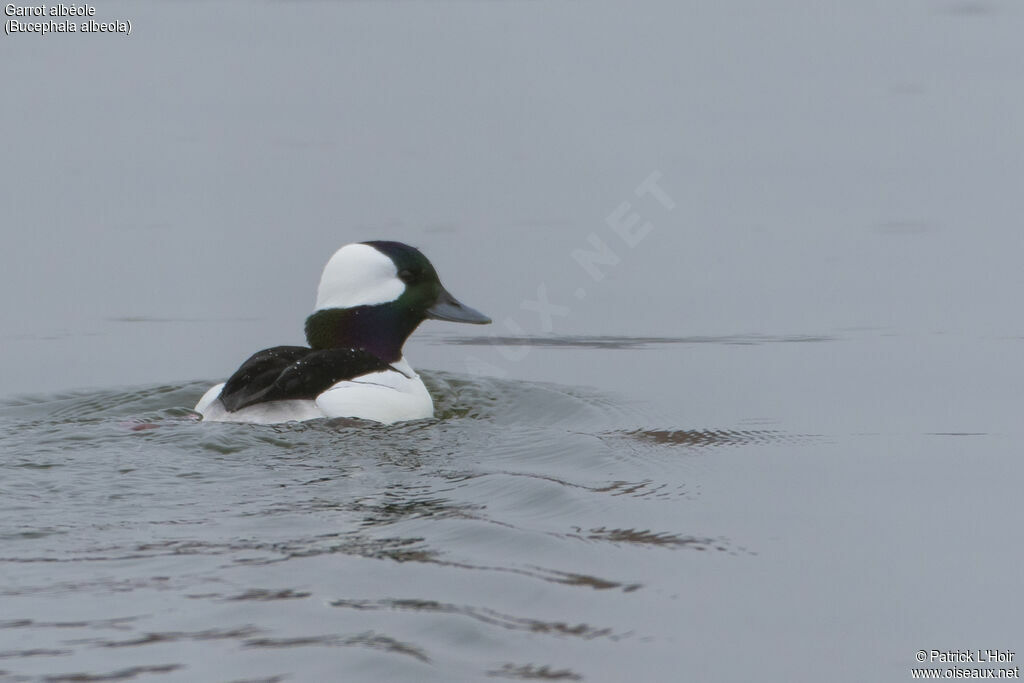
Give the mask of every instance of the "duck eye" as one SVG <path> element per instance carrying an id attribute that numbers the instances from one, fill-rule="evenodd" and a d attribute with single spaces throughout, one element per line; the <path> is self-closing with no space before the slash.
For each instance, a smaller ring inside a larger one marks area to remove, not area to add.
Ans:
<path id="1" fill-rule="evenodd" d="M 407 269 L 404 269 L 398 272 L 398 278 L 404 282 L 408 284 L 415 280 L 415 276 L 413 272 Z"/>

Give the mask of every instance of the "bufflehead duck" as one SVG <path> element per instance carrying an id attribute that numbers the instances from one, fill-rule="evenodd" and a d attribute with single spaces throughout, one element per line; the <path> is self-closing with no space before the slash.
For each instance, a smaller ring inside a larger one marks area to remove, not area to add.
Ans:
<path id="1" fill-rule="evenodd" d="M 491 323 L 488 317 L 456 300 L 441 284 L 434 267 L 418 249 L 395 241 L 372 241 L 341 246 L 326 264 L 318 287 L 315 311 L 306 319 L 305 332 L 309 347 L 279 346 L 259 351 L 248 359 L 227 381 L 209 389 L 194 408 L 204 420 L 268 424 L 328 417 L 360 418 L 388 424 L 433 416 L 433 402 L 420 378 L 403 357 L 402 344 L 426 318 L 478 324 Z"/>

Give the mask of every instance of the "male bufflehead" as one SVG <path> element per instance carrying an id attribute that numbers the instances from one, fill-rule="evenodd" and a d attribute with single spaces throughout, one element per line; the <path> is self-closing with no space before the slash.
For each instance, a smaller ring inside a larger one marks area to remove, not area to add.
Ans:
<path id="1" fill-rule="evenodd" d="M 393 241 L 373 241 L 344 245 L 329 259 L 319 282 L 315 311 L 306 319 L 305 332 L 309 347 L 279 346 L 259 351 L 248 359 L 227 381 L 209 389 L 194 408 L 204 420 L 266 424 L 329 417 L 361 418 L 387 424 L 433 416 L 433 402 L 422 381 L 402 355 L 403 343 L 426 318 L 478 324 L 491 323 L 488 317 L 456 300 L 441 284 L 433 266 L 418 249 Z"/>

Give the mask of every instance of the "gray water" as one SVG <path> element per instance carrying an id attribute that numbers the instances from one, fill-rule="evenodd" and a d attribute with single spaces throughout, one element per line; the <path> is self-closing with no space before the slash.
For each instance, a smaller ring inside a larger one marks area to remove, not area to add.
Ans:
<path id="1" fill-rule="evenodd" d="M 910 679 L 918 650 L 1023 650 L 1020 422 L 1024 142 L 1020 72 L 1024 9 L 1008 1 L 819 4 L 781 3 L 363 2 L 102 2 L 96 20 L 131 19 L 133 33 L 0 36 L 3 236 L 0 265 L 0 680 L 294 680 L 881 681 Z M 394 238 L 422 247 L 453 294 L 495 318 L 491 329 L 427 322 L 405 348 L 436 398 L 436 419 L 386 427 L 337 420 L 268 427 L 198 423 L 190 406 L 256 349 L 300 342 L 321 266 L 341 243 Z"/>

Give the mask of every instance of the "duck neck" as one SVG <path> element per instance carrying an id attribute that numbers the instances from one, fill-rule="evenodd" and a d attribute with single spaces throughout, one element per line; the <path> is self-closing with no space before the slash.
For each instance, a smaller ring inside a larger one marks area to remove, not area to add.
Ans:
<path id="1" fill-rule="evenodd" d="M 332 308 L 318 310 L 308 317 L 305 324 L 306 341 L 312 349 L 345 348 L 362 349 L 389 363 L 397 362 L 402 356 L 402 346 L 423 319 L 403 315 L 403 311 L 389 304 L 348 308 Z"/>

